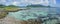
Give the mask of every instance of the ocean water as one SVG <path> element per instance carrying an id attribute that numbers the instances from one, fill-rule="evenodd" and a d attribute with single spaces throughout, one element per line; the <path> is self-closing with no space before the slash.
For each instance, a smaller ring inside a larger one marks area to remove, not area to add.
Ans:
<path id="1" fill-rule="evenodd" d="M 40 15 L 46 16 L 48 13 L 46 12 L 47 10 L 45 12 L 44 8 L 43 10 L 39 8 L 32 8 L 32 9 L 19 11 L 17 12 L 9 12 L 9 16 L 12 16 L 18 19 L 23 20 L 27 20 L 31 18 L 36 18 Z"/>
<path id="2" fill-rule="evenodd" d="M 57 23 L 57 19 L 60 19 L 59 13 L 60 15 L 59 11 L 60 13 L 59 9 L 60 11 L 60 8 L 40 8 L 36 7 L 38 8 L 32 8 L 28 10 L 24 10 L 16 12 L 9 12 L 9 14 L 7 15 L 14 17 L 19 20 L 24 20 L 33 19 L 37 19 L 39 17 L 43 20 L 41 21 L 46 20 L 48 21 L 46 21 L 42 24 L 46 24 L 44 23 L 49 24 L 56 24 Z M 52 14 L 50 16 L 47 14 Z M 57 14 L 59 15 L 56 15 Z"/>

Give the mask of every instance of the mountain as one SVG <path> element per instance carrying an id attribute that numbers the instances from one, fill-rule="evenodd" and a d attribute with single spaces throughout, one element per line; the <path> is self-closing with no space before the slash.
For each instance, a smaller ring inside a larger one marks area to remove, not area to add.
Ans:
<path id="1" fill-rule="evenodd" d="M 46 6 L 38 4 L 30 4 L 32 5 L 27 5 L 27 7 L 49 7 L 51 6 Z"/>

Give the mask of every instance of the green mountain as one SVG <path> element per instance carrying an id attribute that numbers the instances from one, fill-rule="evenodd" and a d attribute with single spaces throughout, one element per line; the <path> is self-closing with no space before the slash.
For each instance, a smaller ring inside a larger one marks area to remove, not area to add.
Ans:
<path id="1" fill-rule="evenodd" d="M 27 7 L 49 7 L 51 6 L 46 6 L 38 4 L 34 5 L 33 4 L 31 5 L 27 5 Z"/>

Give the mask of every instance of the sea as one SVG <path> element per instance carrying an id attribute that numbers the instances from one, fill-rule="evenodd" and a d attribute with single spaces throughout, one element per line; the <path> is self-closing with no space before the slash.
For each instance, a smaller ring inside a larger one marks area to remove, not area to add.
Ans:
<path id="1" fill-rule="evenodd" d="M 14 17 L 19 20 L 26 20 L 31 19 L 35 19 L 42 18 L 40 19 L 44 22 L 41 24 L 56 24 L 60 19 L 60 8 L 56 7 L 57 8 L 53 7 L 55 8 L 51 7 L 47 8 L 48 7 L 31 7 L 26 10 L 22 10 L 15 12 L 9 12 L 9 14 L 7 15 Z M 44 21 L 45 20 L 47 21 Z"/>

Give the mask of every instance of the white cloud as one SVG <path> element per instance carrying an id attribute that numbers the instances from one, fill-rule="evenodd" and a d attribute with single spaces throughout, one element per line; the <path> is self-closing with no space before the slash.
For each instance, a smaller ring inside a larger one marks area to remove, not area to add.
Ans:
<path id="1" fill-rule="evenodd" d="M 0 0 L 0 2 L 6 2 L 6 0 Z"/>
<path id="2" fill-rule="evenodd" d="M 0 4 L 4 4 L 6 1 L 7 0 L 0 0 Z"/>
<path id="3" fill-rule="evenodd" d="M 19 4 L 19 2 L 12 2 L 13 5 L 15 5 Z"/>
<path id="4" fill-rule="evenodd" d="M 56 4 L 56 0 L 50 0 L 52 4 Z"/>
<path id="5" fill-rule="evenodd" d="M 23 5 L 27 4 L 25 5 L 32 4 L 40 4 L 45 5 L 49 5 L 49 4 L 48 0 L 42 1 L 44 0 L 8 0 L 8 2 L 7 4 L 7 0 L 0 0 L 0 3 L 5 3 L 5 1 L 7 5 L 8 3 L 10 4 L 17 5 L 21 5 L 19 4 Z M 55 0 L 50 0 L 51 3 L 56 3 Z"/>
<path id="6" fill-rule="evenodd" d="M 45 0 L 42 5 L 48 6 L 49 5 L 49 1 L 47 0 Z"/>

